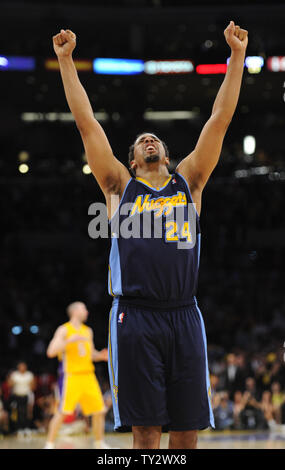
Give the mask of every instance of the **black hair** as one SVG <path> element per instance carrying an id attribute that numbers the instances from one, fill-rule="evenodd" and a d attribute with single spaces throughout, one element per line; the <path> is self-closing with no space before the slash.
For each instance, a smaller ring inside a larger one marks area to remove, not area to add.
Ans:
<path id="1" fill-rule="evenodd" d="M 140 136 L 146 134 L 150 133 L 148 132 L 144 132 L 137 135 L 135 140 L 133 144 L 129 147 L 128 157 L 129 169 L 133 176 L 136 176 L 135 170 L 130 167 L 130 164 L 131 162 L 134 158 L 134 151 L 135 143 Z M 161 140 L 160 140 L 163 146 L 165 151 L 166 157 L 169 157 L 169 150 L 165 142 Z"/>

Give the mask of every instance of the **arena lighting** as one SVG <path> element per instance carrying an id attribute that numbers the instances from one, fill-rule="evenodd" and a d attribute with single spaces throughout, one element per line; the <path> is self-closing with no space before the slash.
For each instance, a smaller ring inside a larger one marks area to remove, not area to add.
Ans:
<path id="1" fill-rule="evenodd" d="M 245 59 L 245 64 L 247 68 L 249 73 L 253 74 L 260 73 L 262 68 L 264 65 L 264 58 L 260 56 L 247 56 Z"/>
<path id="2" fill-rule="evenodd" d="M 33 334 L 37 334 L 39 331 L 39 327 L 36 325 L 32 325 L 30 328 L 30 332 Z"/>
<path id="3" fill-rule="evenodd" d="M 82 168 L 82 172 L 86 175 L 87 175 L 91 174 L 91 170 L 88 164 L 84 164 L 84 166 Z"/>
<path id="4" fill-rule="evenodd" d="M 251 169 L 251 174 L 256 175 L 265 175 L 270 173 L 270 169 L 272 168 L 265 166 L 259 166 L 261 167 L 256 167 Z"/>
<path id="5" fill-rule="evenodd" d="M 154 60 L 144 62 L 144 72 L 151 75 L 158 74 L 171 74 L 190 73 L 194 71 L 194 66 L 192 61 L 188 60 L 162 60 L 160 61 Z"/>
<path id="6" fill-rule="evenodd" d="M 0 70 L 12 70 L 16 71 L 16 70 L 20 71 L 27 70 L 34 70 L 35 68 L 35 59 L 32 57 L 27 57 L 5 56 L 1 56 L 0 59 Z"/>
<path id="7" fill-rule="evenodd" d="M 172 120 L 183 120 L 191 119 L 197 115 L 194 111 L 156 111 L 148 110 L 146 111 L 145 111 L 143 116 L 145 120 L 153 121 Z"/>
<path id="8" fill-rule="evenodd" d="M 253 176 L 253 175 L 256 176 L 272 175 L 271 171 L 271 167 L 263 166 L 259 166 L 261 167 L 254 167 L 247 169 L 236 170 L 234 173 L 235 178 L 245 178 Z"/>
<path id="9" fill-rule="evenodd" d="M 95 73 L 100 74 L 128 75 L 139 74 L 144 71 L 144 63 L 142 60 L 128 59 L 123 59 L 101 58 L 96 58 L 93 62 L 93 69 Z"/>
<path id="10" fill-rule="evenodd" d="M 277 181 L 281 180 L 284 181 L 285 179 L 285 173 L 284 171 L 282 172 L 275 171 L 271 173 L 268 176 L 269 180 L 273 181 Z"/>
<path id="11" fill-rule="evenodd" d="M 25 112 L 20 115 L 22 116 L 21 117 L 22 121 L 28 122 L 47 121 L 55 121 L 74 122 L 74 119 L 72 113 L 68 112 L 61 113 L 57 112 L 42 113 L 40 112 Z M 99 121 L 107 121 L 109 118 L 108 114 L 104 111 L 101 111 L 94 113 L 94 117 Z"/>
<path id="12" fill-rule="evenodd" d="M 78 59 L 74 59 L 74 63 L 77 70 L 80 71 L 92 71 L 93 67 L 93 65 L 92 60 Z M 58 71 L 59 69 L 59 63 L 57 59 L 47 59 L 44 64 L 46 69 L 52 71 Z"/>
<path id="13" fill-rule="evenodd" d="M 3 67 L 7 67 L 8 65 L 8 59 L 6 57 L 0 56 L 0 68 Z"/>
<path id="14" fill-rule="evenodd" d="M 23 163 L 21 164 L 20 164 L 18 168 L 20 173 L 24 174 L 28 172 L 29 170 L 29 166 L 27 164 Z"/>
<path id="15" fill-rule="evenodd" d="M 227 64 L 201 64 L 196 66 L 196 73 L 201 74 L 225 74 L 227 70 Z"/>
<path id="16" fill-rule="evenodd" d="M 285 70 L 285 56 L 272 56 L 267 59 L 267 69 L 273 72 L 284 72 Z"/>
<path id="17" fill-rule="evenodd" d="M 22 163 L 26 162 L 28 161 L 30 156 L 28 152 L 26 151 L 20 151 L 18 155 L 18 160 Z"/>
<path id="18" fill-rule="evenodd" d="M 16 325 L 11 328 L 12 334 L 17 335 L 21 334 L 23 330 L 24 329 L 20 326 Z"/>
<path id="19" fill-rule="evenodd" d="M 250 155 L 254 154 L 256 146 L 256 140 L 254 136 L 248 135 L 244 137 L 243 142 L 243 150 L 246 155 Z"/>
<path id="20" fill-rule="evenodd" d="M 250 174 L 249 170 L 241 169 L 243 170 L 236 170 L 234 173 L 235 178 L 245 178 L 250 176 Z"/>

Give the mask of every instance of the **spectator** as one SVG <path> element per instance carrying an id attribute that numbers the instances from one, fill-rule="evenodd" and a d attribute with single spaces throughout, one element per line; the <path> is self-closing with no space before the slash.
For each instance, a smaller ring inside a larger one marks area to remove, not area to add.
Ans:
<path id="1" fill-rule="evenodd" d="M 276 354 L 274 353 L 270 353 L 267 358 L 267 360 L 269 368 L 269 375 L 271 384 L 274 382 L 279 382 L 279 379 L 281 379 L 280 374 L 281 370 L 281 363 L 278 359 L 277 361 Z"/>
<path id="2" fill-rule="evenodd" d="M 106 413 L 105 418 L 105 432 L 113 432 L 114 428 L 114 419 L 112 403 L 112 398 L 111 391 L 110 389 L 105 392 L 103 396 L 104 400 Z"/>
<path id="3" fill-rule="evenodd" d="M 18 431 L 23 430 L 27 428 L 31 425 L 33 404 L 34 404 L 34 396 L 33 391 L 35 387 L 35 382 L 34 375 L 27 368 L 27 364 L 24 362 L 19 362 L 17 366 L 17 370 L 11 373 L 9 380 L 12 389 L 11 404 L 15 421 L 16 429 L 14 429 Z"/>
<path id="4" fill-rule="evenodd" d="M 211 397 L 212 405 L 213 409 L 218 407 L 218 406 L 220 402 L 220 397 L 218 392 L 219 382 L 219 378 L 216 374 L 212 374 L 210 375 L 211 393 Z"/>
<path id="5" fill-rule="evenodd" d="M 276 422 L 274 419 L 274 408 L 272 403 L 272 399 L 271 392 L 267 390 L 263 392 L 261 401 L 260 405 L 260 409 L 262 410 L 264 417 L 267 423 L 268 428 L 271 430 L 275 430 L 276 428 Z"/>
<path id="6" fill-rule="evenodd" d="M 247 377 L 245 383 L 245 391 L 248 392 L 251 397 L 257 400 L 259 398 L 257 389 L 256 388 L 256 382 L 254 378 L 252 377 Z"/>
<path id="7" fill-rule="evenodd" d="M 284 400 L 282 404 L 281 403 L 280 411 L 281 423 L 282 427 L 282 431 L 285 431 L 285 397 Z"/>
<path id="8" fill-rule="evenodd" d="M 236 389 L 243 391 L 244 391 L 245 387 L 245 382 L 247 377 L 252 376 L 252 372 L 250 363 L 249 363 L 244 352 L 239 352 L 236 356 L 236 364 L 238 368 L 237 373 L 236 381 L 235 383 Z"/>
<path id="9" fill-rule="evenodd" d="M 36 389 L 35 391 L 36 399 L 45 396 L 50 395 L 53 391 L 53 386 L 56 382 L 56 377 L 48 371 L 47 372 L 43 372 L 36 377 Z"/>
<path id="10" fill-rule="evenodd" d="M 4 381 L 1 386 L 2 392 L 2 400 L 5 408 L 7 409 L 8 408 L 9 400 L 10 402 L 11 392 L 10 377 L 10 373 L 8 373 Z"/>
<path id="11" fill-rule="evenodd" d="M 35 400 L 35 404 L 33 410 L 33 425 L 38 431 L 43 432 L 48 432 L 48 426 L 49 422 L 53 415 L 54 411 L 54 398 L 52 394 L 48 395 L 44 395 L 40 397 Z"/>
<path id="12" fill-rule="evenodd" d="M 2 391 L 0 386 L 0 435 L 3 434 L 7 434 L 9 430 L 9 418 L 8 413 L 4 408 L 4 404 L 2 400 Z"/>
<path id="13" fill-rule="evenodd" d="M 278 424 L 281 424 L 281 405 L 283 404 L 285 397 L 285 395 L 283 391 L 281 391 L 281 387 L 279 382 L 273 382 L 271 386 L 272 396 L 272 402 L 274 415 L 275 419 Z"/>
<path id="14" fill-rule="evenodd" d="M 229 392 L 230 399 L 233 399 L 234 393 L 237 389 L 242 389 L 244 386 L 244 377 L 243 362 L 243 358 L 241 355 L 237 356 L 233 353 L 229 353 L 226 358 L 226 368 L 223 375 L 223 388 Z"/>
<path id="15" fill-rule="evenodd" d="M 270 383 L 270 376 L 268 372 L 268 370 L 266 366 L 265 360 L 264 360 L 258 364 L 255 370 L 254 375 L 258 396 L 261 396 L 263 392 L 264 392 L 266 388 L 267 390 Z"/>
<path id="16" fill-rule="evenodd" d="M 240 416 L 241 413 L 244 408 L 243 394 L 242 393 L 240 390 L 236 390 L 234 394 L 233 414 L 234 422 L 234 429 L 241 429 L 242 427 Z"/>
<path id="17" fill-rule="evenodd" d="M 233 402 L 229 400 L 229 396 L 228 392 L 225 391 L 220 393 L 220 402 L 218 406 L 214 411 L 216 430 L 223 430 L 232 428 L 232 427 L 234 423 L 234 413 Z"/>
<path id="18" fill-rule="evenodd" d="M 267 424 L 262 411 L 260 407 L 260 403 L 256 399 L 254 395 L 254 390 L 251 392 L 246 390 L 243 395 L 244 407 L 240 414 L 240 418 L 242 427 L 242 429 L 249 430 L 267 429 Z M 251 381 L 250 383 L 247 378 L 248 385 L 251 384 L 249 388 L 252 387 L 253 390 L 254 379 L 252 383 Z"/>

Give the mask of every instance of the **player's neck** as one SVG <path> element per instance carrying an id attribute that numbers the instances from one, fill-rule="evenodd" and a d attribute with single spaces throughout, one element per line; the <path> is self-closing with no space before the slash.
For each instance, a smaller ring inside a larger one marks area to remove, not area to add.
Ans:
<path id="1" fill-rule="evenodd" d="M 75 318 L 71 318 L 73 319 L 70 319 L 70 322 L 75 329 L 79 329 L 81 327 L 82 323 L 81 321 Z"/>
<path id="2" fill-rule="evenodd" d="M 167 167 L 165 165 L 154 168 L 148 168 L 146 169 L 142 168 L 138 169 L 136 173 L 136 177 L 141 178 L 147 181 L 154 187 L 158 186 L 162 186 L 170 176 Z"/>

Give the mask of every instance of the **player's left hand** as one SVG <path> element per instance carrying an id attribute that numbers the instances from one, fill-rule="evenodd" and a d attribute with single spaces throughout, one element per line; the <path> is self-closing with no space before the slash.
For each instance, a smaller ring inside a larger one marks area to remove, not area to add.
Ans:
<path id="1" fill-rule="evenodd" d="M 245 51 L 248 44 L 248 31 L 244 29 L 242 29 L 232 21 L 231 20 L 229 24 L 227 27 L 224 31 L 225 38 L 232 51 Z"/>

